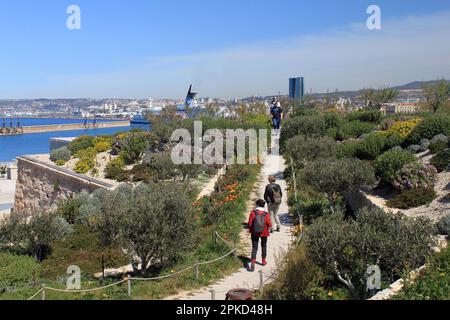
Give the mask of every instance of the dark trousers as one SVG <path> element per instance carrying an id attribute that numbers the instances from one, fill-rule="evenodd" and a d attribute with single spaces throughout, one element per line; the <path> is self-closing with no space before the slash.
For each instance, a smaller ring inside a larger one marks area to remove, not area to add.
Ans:
<path id="1" fill-rule="evenodd" d="M 273 118 L 272 125 L 273 123 L 273 129 L 275 130 L 279 130 L 281 126 L 281 119 Z"/>
<path id="2" fill-rule="evenodd" d="M 258 235 L 252 235 L 252 252 L 251 259 L 254 260 L 256 259 L 258 251 L 259 241 L 261 239 L 262 254 L 262 258 L 265 259 L 267 256 L 267 242 L 268 238 L 266 237 L 261 237 Z"/>

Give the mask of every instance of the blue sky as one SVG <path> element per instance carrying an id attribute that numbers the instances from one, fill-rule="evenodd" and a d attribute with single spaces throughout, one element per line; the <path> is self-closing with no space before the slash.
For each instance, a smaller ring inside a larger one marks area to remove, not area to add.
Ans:
<path id="1" fill-rule="evenodd" d="M 303 75 L 308 80 L 307 87 L 314 91 L 359 89 L 363 87 L 392 85 L 415 80 L 426 80 L 450 76 L 450 47 L 447 43 L 450 32 L 450 2 L 446 0 L 421 1 L 417 0 L 341 0 L 280 0 L 276 1 L 258 0 L 193 0 L 189 1 L 117 0 L 23 0 L 9 1 L 3 0 L 0 4 L 0 98 L 75 97 L 130 97 L 142 98 L 181 97 L 189 83 L 193 83 L 202 95 L 232 97 L 256 94 L 268 95 L 286 91 L 288 76 Z M 381 31 L 368 31 L 365 25 L 367 17 L 366 10 L 371 3 L 381 6 L 383 27 Z M 82 29 L 77 32 L 66 29 L 66 8 L 72 4 L 80 5 Z"/>

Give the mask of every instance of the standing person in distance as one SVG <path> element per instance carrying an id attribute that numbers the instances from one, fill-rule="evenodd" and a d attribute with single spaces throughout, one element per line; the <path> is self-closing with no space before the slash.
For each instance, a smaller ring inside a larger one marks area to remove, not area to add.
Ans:
<path id="1" fill-rule="evenodd" d="M 274 131 L 275 130 L 280 130 L 283 117 L 283 111 L 281 107 L 281 103 L 277 101 L 273 106 L 271 109 L 272 121 Z"/>

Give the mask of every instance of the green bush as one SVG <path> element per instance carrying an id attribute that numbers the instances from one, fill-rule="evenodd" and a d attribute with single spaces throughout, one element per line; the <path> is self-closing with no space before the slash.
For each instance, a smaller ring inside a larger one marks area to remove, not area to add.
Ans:
<path id="1" fill-rule="evenodd" d="M 435 154 L 448 148 L 449 146 L 449 139 L 447 136 L 443 135 L 438 135 L 434 137 L 433 138 L 430 142 L 429 149 L 431 153 Z"/>
<path id="2" fill-rule="evenodd" d="M 93 166 L 93 163 L 89 160 L 79 160 L 75 165 L 74 171 L 79 174 L 85 174 L 92 170 L 95 164 Z"/>
<path id="3" fill-rule="evenodd" d="M 337 195 L 360 190 L 366 187 L 372 186 L 376 182 L 374 172 L 371 166 L 357 159 L 316 159 L 315 161 L 308 163 L 303 171 L 302 181 L 311 186 L 317 191 L 326 194 L 331 208 L 335 213 L 337 204 Z"/>
<path id="4" fill-rule="evenodd" d="M 124 169 L 125 165 L 125 161 L 123 160 L 122 156 L 118 156 L 107 164 L 105 170 L 105 178 L 115 180 L 122 182 L 128 180 L 130 176 L 130 173 L 126 170 Z"/>
<path id="5" fill-rule="evenodd" d="M 279 271 L 274 282 L 264 288 L 263 298 L 267 300 L 315 300 L 326 299 L 326 295 L 322 286 L 325 279 L 321 271 L 312 261 L 309 257 L 307 248 L 303 243 L 288 253 L 282 260 L 278 262 Z"/>
<path id="6" fill-rule="evenodd" d="M 346 122 L 342 124 L 338 130 L 337 135 L 337 139 L 341 141 L 346 140 L 352 138 L 357 138 L 364 134 L 368 134 L 374 130 L 375 128 L 375 124 L 364 122 L 357 120 L 354 121 Z"/>
<path id="7" fill-rule="evenodd" d="M 109 137 L 96 137 L 93 142 L 94 143 L 94 147 L 97 152 L 98 153 L 105 152 L 111 149 L 112 147 L 112 139 Z"/>
<path id="8" fill-rule="evenodd" d="M 357 151 L 358 153 L 360 141 L 354 140 L 349 140 L 341 143 L 337 145 L 337 149 L 336 154 L 338 158 L 353 158 L 357 156 Z"/>
<path id="9" fill-rule="evenodd" d="M 401 151 L 389 151 L 377 157 L 373 164 L 374 169 L 377 176 L 381 179 L 382 183 L 391 184 L 393 183 L 397 171 L 401 170 L 405 164 L 407 164 L 416 161 L 416 157 L 408 151 L 403 150 Z"/>
<path id="10" fill-rule="evenodd" d="M 442 134 L 446 136 L 450 135 L 450 116 L 444 115 L 433 115 L 422 120 L 420 123 L 412 132 L 407 138 L 405 143 L 409 145 L 414 144 L 418 144 L 421 139 L 431 139 L 437 135 Z"/>
<path id="11" fill-rule="evenodd" d="M 0 249 L 6 249 L 11 250 L 17 253 L 22 253 L 31 255 L 35 257 L 37 261 L 41 261 L 50 251 L 52 242 L 63 238 L 72 232 L 72 228 L 65 220 L 54 213 L 42 212 L 29 212 L 25 213 L 17 212 L 7 218 L 0 221 Z"/>
<path id="12" fill-rule="evenodd" d="M 327 129 L 325 120 L 323 116 L 303 116 L 291 118 L 285 121 L 281 135 L 281 140 L 280 142 L 282 147 L 285 147 L 285 142 L 289 139 L 293 137 L 298 135 L 309 136 L 322 136 L 327 134 Z"/>
<path id="13" fill-rule="evenodd" d="M 450 236 L 450 215 L 444 216 L 446 217 L 441 218 L 437 225 L 438 231 L 443 235 L 445 235 Z"/>
<path id="14" fill-rule="evenodd" d="M 420 274 L 418 278 L 413 281 L 407 278 L 405 284 L 403 291 L 393 299 L 400 300 L 450 300 L 450 247 L 448 247 L 438 254 L 434 254 L 426 269 Z"/>
<path id="15" fill-rule="evenodd" d="M 60 161 L 64 161 L 64 163 L 68 162 L 71 158 L 71 153 L 68 147 L 61 147 L 63 148 L 59 148 L 52 151 L 50 155 L 50 160 L 56 163 L 56 162 Z"/>
<path id="16" fill-rule="evenodd" d="M 331 112 L 328 112 L 324 114 L 325 124 L 327 129 L 331 129 L 338 128 L 342 122 L 343 121 L 342 117 L 335 113 Z"/>
<path id="17" fill-rule="evenodd" d="M 74 155 L 81 150 L 86 149 L 92 147 L 94 147 L 94 137 L 90 136 L 81 136 L 71 142 L 68 147 L 72 155 Z"/>
<path id="18" fill-rule="evenodd" d="M 431 165 L 427 164 L 423 164 L 418 162 L 410 162 L 412 163 L 405 164 L 402 169 L 397 172 L 394 177 L 392 184 L 396 189 L 403 191 L 412 189 L 423 188 L 433 188 L 436 182 L 437 178 L 437 171 L 435 167 Z"/>
<path id="19" fill-rule="evenodd" d="M 430 162 L 439 172 L 446 171 L 450 171 L 450 149 L 447 149 L 440 152 L 433 157 Z"/>
<path id="20" fill-rule="evenodd" d="M 318 158 L 329 158 L 335 156 L 336 152 L 336 144 L 334 140 L 328 137 L 309 137 L 300 135 L 294 137 L 290 139 L 286 142 L 286 146 L 290 146 L 286 150 L 286 154 L 294 160 L 298 168 L 304 165 L 305 161 L 309 161 L 314 160 Z"/>
<path id="21" fill-rule="evenodd" d="M 385 144 L 385 150 L 389 150 L 395 147 L 402 146 L 405 140 L 401 135 L 397 133 L 393 133 L 386 137 Z"/>
<path id="22" fill-rule="evenodd" d="M 149 135 L 146 133 L 133 133 L 125 136 L 120 142 L 120 154 L 126 164 L 130 164 L 130 165 L 135 163 L 142 158 L 145 151 L 149 148 L 150 144 L 149 139 Z"/>
<path id="23" fill-rule="evenodd" d="M 369 110 L 362 110 L 356 111 L 349 113 L 346 117 L 348 121 L 353 121 L 357 120 L 366 122 L 379 123 L 384 115 L 379 110 L 371 109 Z"/>
<path id="24" fill-rule="evenodd" d="M 406 190 L 387 202 L 388 207 L 407 210 L 408 209 L 430 204 L 437 196 L 436 191 L 432 188 L 420 188 L 416 189 Z"/>
<path id="25" fill-rule="evenodd" d="M 381 270 L 382 282 L 391 283 L 405 272 L 417 268 L 424 264 L 431 253 L 431 247 L 435 244 L 433 227 L 430 221 L 423 218 L 410 218 L 402 214 L 393 215 L 382 210 L 370 209 L 364 209 L 357 213 L 357 221 L 345 219 L 342 214 L 335 214 L 317 219 L 313 224 L 306 229 L 305 239 L 311 259 L 322 271 L 326 277 L 333 278 L 337 280 L 347 288 L 354 298 L 367 299 L 367 267 L 371 265 L 378 265 Z"/>
<path id="26" fill-rule="evenodd" d="M 364 160 L 372 160 L 381 154 L 385 147 L 385 137 L 384 137 L 377 133 L 372 133 L 365 137 L 358 147 L 357 157 Z"/>
<path id="27" fill-rule="evenodd" d="M 0 293 L 10 292 L 31 287 L 33 283 L 33 276 L 37 283 L 38 283 L 42 269 L 40 265 L 33 258 L 26 256 L 22 256 L 5 253 L 0 252 Z"/>

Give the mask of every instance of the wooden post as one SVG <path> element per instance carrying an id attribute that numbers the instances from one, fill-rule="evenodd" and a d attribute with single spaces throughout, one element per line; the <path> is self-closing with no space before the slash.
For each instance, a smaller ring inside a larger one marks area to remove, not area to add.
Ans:
<path id="1" fill-rule="evenodd" d="M 102 276 L 104 280 L 105 277 L 105 266 L 104 255 L 102 251 L 101 263 L 102 265 Z"/>
<path id="2" fill-rule="evenodd" d="M 264 284 L 263 275 L 263 270 L 261 270 L 259 271 L 260 275 L 260 291 L 262 294 L 263 290 L 263 282 Z"/>
<path id="3" fill-rule="evenodd" d="M 127 287 L 128 295 L 131 299 L 132 290 L 131 285 L 131 276 L 128 276 L 127 283 Z"/>
<path id="4" fill-rule="evenodd" d="M 41 293 L 41 300 L 45 301 L 46 299 L 46 291 L 44 287 Z"/>
<path id="5" fill-rule="evenodd" d="M 211 295 L 211 299 L 212 301 L 216 300 L 216 293 L 214 289 L 212 289 L 211 291 L 210 289 Z"/>
<path id="6" fill-rule="evenodd" d="M 217 243 L 217 237 L 216 232 L 214 229 L 212 232 L 212 239 L 214 244 L 216 245 Z"/>
<path id="7" fill-rule="evenodd" d="M 196 261 L 195 272 L 196 280 L 199 280 L 200 275 L 199 272 L 199 262 L 198 260 Z"/>

